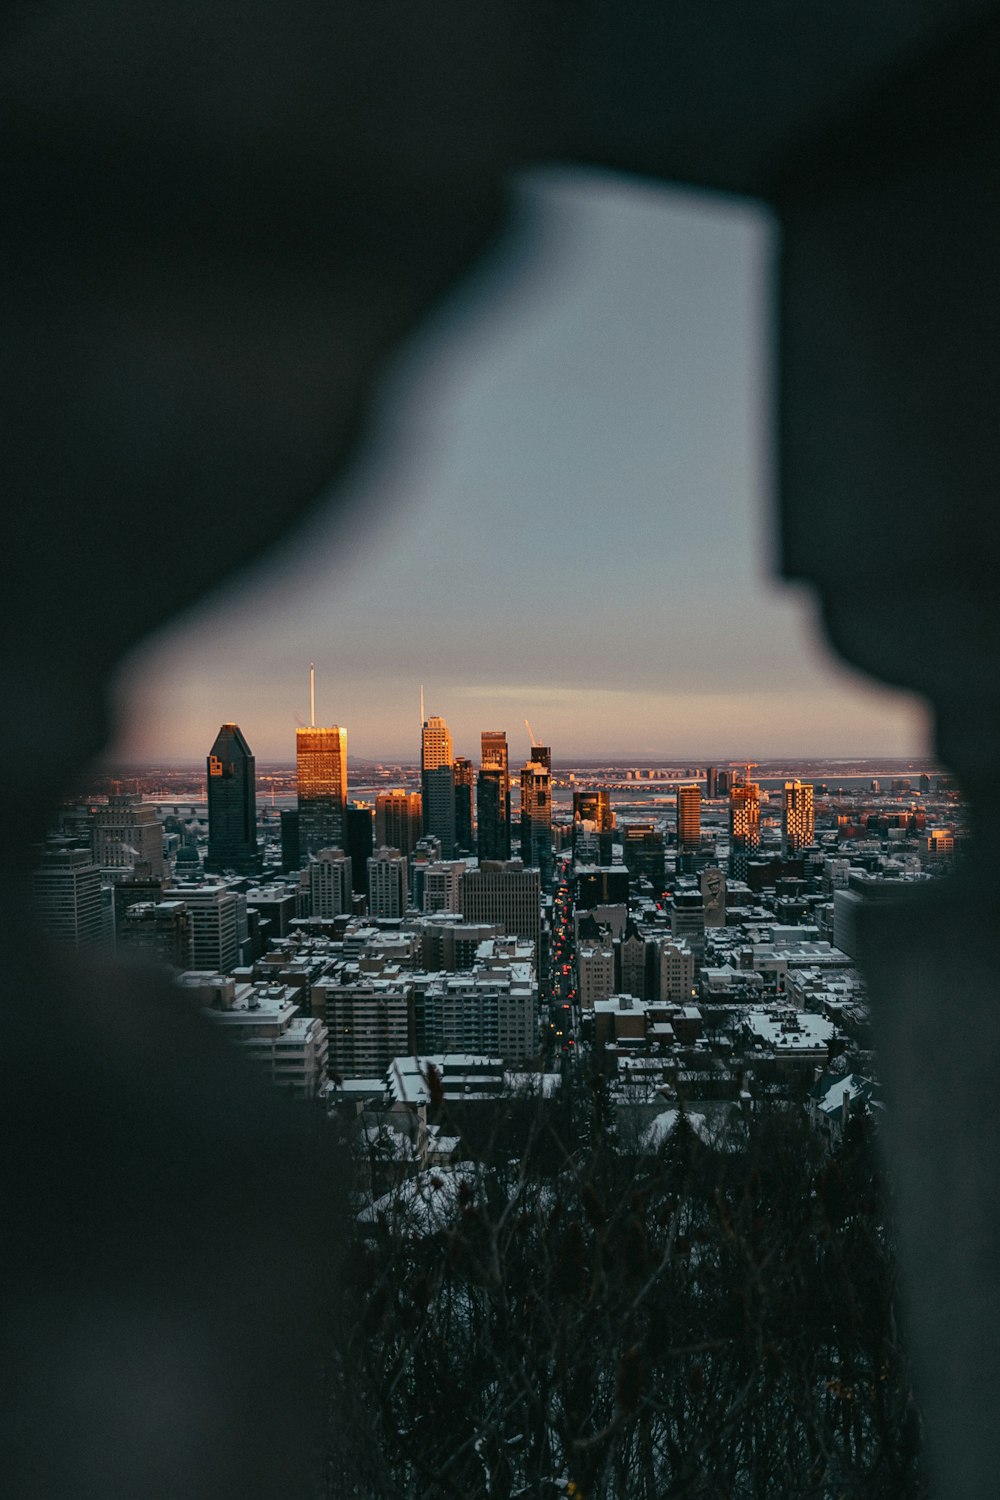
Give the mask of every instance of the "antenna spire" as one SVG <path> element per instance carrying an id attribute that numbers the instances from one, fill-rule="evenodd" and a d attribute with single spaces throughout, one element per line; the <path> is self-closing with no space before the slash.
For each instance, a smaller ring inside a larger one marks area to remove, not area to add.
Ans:
<path id="1" fill-rule="evenodd" d="M 315 672 L 314 663 L 310 661 L 310 696 L 311 708 L 310 727 L 315 727 Z"/>

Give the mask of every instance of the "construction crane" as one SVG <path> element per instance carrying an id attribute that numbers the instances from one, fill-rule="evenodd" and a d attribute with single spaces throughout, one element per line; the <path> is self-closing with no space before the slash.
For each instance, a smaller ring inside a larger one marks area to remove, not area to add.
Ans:
<path id="1" fill-rule="evenodd" d="M 535 736 L 529 721 L 525 717 L 524 722 L 525 726 L 528 732 L 532 747 L 535 748 L 540 743 Z"/>

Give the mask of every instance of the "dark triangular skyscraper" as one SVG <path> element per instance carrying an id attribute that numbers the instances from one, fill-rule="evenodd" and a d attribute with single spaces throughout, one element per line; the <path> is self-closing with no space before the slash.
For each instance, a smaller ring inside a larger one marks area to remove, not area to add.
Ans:
<path id="1" fill-rule="evenodd" d="M 258 874 L 262 864 L 256 828 L 255 759 L 239 726 L 225 723 L 220 728 L 208 757 L 207 768 L 209 840 L 205 869 L 210 872 L 231 871 L 242 874 Z"/>

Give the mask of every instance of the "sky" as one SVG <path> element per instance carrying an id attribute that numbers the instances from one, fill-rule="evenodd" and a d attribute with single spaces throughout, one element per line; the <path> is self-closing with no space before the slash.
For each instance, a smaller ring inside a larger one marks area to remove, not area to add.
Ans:
<path id="1" fill-rule="evenodd" d="M 345 725 L 352 758 L 416 760 L 422 684 L 426 712 L 446 718 L 458 752 L 477 760 L 482 728 L 506 728 L 514 760 L 529 747 L 525 718 L 558 759 L 615 757 L 666 760 L 920 754 L 928 745 L 927 716 L 918 700 L 876 686 L 837 663 L 821 642 L 809 593 L 773 578 L 770 323 L 776 231 L 764 210 L 704 194 L 663 188 L 595 171 L 552 169 L 524 176 L 517 188 L 515 222 L 505 250 L 480 270 L 394 363 L 376 415 L 377 440 L 345 481 L 350 519 L 321 514 L 257 566 L 143 645 L 128 661 L 119 683 L 120 728 L 108 761 L 196 761 L 205 756 L 221 722 L 238 721 L 259 760 L 293 760 L 295 726 L 309 720 L 309 662 L 317 664 L 317 723 Z"/>

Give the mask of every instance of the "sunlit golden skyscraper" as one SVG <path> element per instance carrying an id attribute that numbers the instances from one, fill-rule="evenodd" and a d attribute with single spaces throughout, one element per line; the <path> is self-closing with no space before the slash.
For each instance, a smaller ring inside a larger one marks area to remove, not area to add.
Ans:
<path id="1" fill-rule="evenodd" d="M 299 846 L 302 857 L 324 848 L 345 848 L 345 819 L 347 796 L 347 730 L 338 726 L 297 728 L 296 741 Z"/>
<path id="2" fill-rule="evenodd" d="M 454 851 L 456 839 L 454 764 L 452 738 L 445 721 L 440 716 L 432 716 L 423 721 L 421 741 L 421 766 L 423 831 L 440 839 L 443 857 L 450 860 Z"/>
<path id="3" fill-rule="evenodd" d="M 701 788 L 696 782 L 679 786 L 677 794 L 677 851 L 682 854 L 695 854 L 700 850 L 701 827 Z"/>

